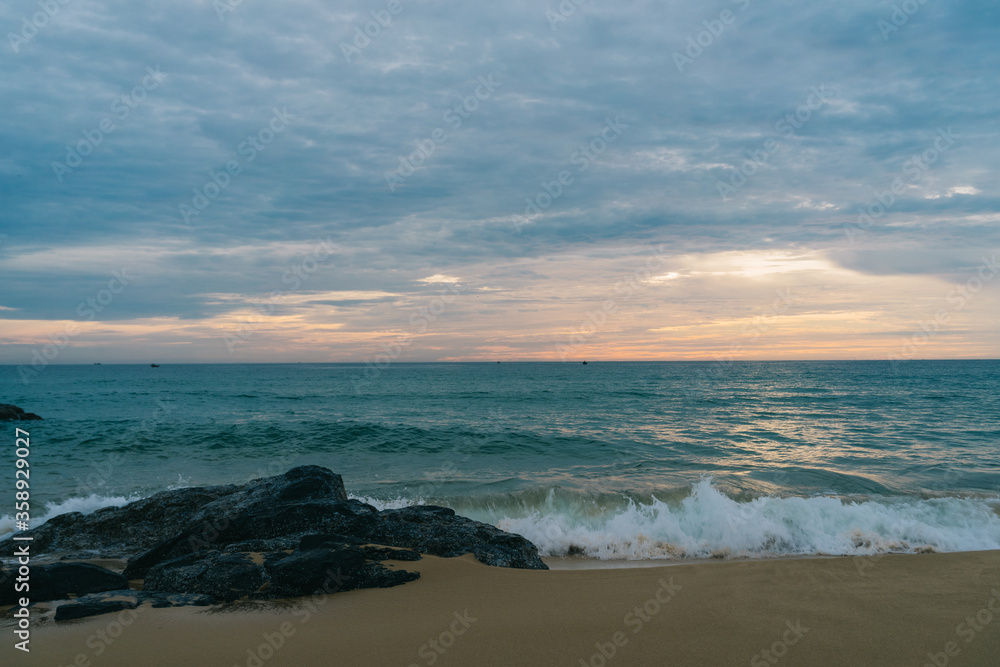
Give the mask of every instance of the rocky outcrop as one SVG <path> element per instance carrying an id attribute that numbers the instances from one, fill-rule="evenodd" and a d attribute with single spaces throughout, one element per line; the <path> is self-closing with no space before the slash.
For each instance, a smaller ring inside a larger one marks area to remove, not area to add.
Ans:
<path id="1" fill-rule="evenodd" d="M 55 563 L 43 565 L 35 565 L 30 568 L 30 591 L 17 593 L 13 586 L 14 580 L 5 572 L 0 575 L 0 580 L 4 580 L 3 586 L 0 590 L 0 604 L 16 604 L 19 598 L 28 597 L 32 602 L 64 599 L 71 595 L 77 596 L 117 589 L 127 588 L 128 582 L 124 576 L 101 567 L 85 563 Z"/>
<path id="2" fill-rule="evenodd" d="M 419 573 L 389 569 L 379 563 L 366 559 L 369 554 L 364 547 L 342 543 L 304 550 L 266 552 L 199 552 L 161 563 L 150 569 L 145 580 L 145 586 L 160 591 L 177 591 L 206 594 L 228 602 L 243 598 L 258 599 L 294 597 L 316 593 L 329 593 L 366 588 L 386 588 L 419 578 Z M 380 559 L 385 554 L 375 554 Z"/>
<path id="3" fill-rule="evenodd" d="M 215 486 L 165 491 L 118 508 L 106 507 L 87 515 L 76 512 L 65 513 L 52 518 L 37 528 L 21 534 L 33 537 L 33 550 L 38 553 L 78 553 L 109 558 L 126 558 L 176 534 L 186 526 L 196 512 L 207 504 L 235 491 L 237 486 Z"/>
<path id="4" fill-rule="evenodd" d="M 124 576 L 93 564 L 81 563 L 55 563 L 31 567 L 31 600 L 52 600 L 65 599 L 70 595 L 79 596 L 111 590 L 127 588 L 129 583 Z"/>
<path id="5" fill-rule="evenodd" d="M 547 570 L 535 547 L 523 537 L 459 516 L 446 507 L 422 506 L 382 511 L 362 502 L 348 498 L 341 477 L 323 467 L 303 466 L 278 476 L 259 479 L 242 486 L 232 485 L 167 491 L 119 508 L 106 508 L 85 516 L 76 512 L 55 517 L 30 533 L 36 553 L 51 552 L 97 553 L 103 556 L 129 559 L 123 575 L 127 579 L 145 578 L 144 590 L 167 593 L 208 595 L 222 601 L 300 596 L 311 593 L 393 586 L 418 578 L 420 574 L 388 566 L 383 561 L 417 561 L 421 553 L 447 557 L 471 554 L 486 565 Z"/>
<path id="6" fill-rule="evenodd" d="M 43 420 L 37 414 L 25 412 L 22 408 L 9 404 L 0 404 L 0 421 L 18 421 Z"/>
<path id="7" fill-rule="evenodd" d="M 213 598 L 204 595 L 178 594 L 138 591 L 123 589 L 88 595 L 60 605 L 56 609 L 55 620 L 59 621 L 76 619 L 128 609 L 135 609 L 142 604 L 150 601 L 153 608 L 188 606 L 208 606 L 218 603 Z"/>
<path id="8" fill-rule="evenodd" d="M 471 553 L 481 562 L 491 566 L 525 569 L 548 569 L 538 555 L 537 548 L 522 536 L 505 532 L 495 527 L 456 515 L 454 511 L 448 508 L 433 506 L 412 506 L 407 508 L 379 512 L 368 528 L 356 534 L 372 542 L 409 548 L 424 553 L 445 557 L 453 557 Z"/>
<path id="9" fill-rule="evenodd" d="M 404 548 L 442 557 L 451 557 L 470 553 L 487 565 L 528 569 L 547 569 L 533 545 L 521 536 L 510 534 L 488 525 L 455 515 L 454 511 L 444 507 L 422 506 L 380 512 L 373 507 L 355 500 L 328 502 L 312 500 L 291 505 L 266 504 L 232 516 L 222 515 L 210 516 L 202 514 L 199 522 L 130 561 L 125 573 L 130 578 L 143 578 L 150 567 L 163 561 L 223 546 L 233 549 L 262 551 L 295 548 L 300 538 L 311 532 L 332 533 L 386 546 Z"/>
<path id="10" fill-rule="evenodd" d="M 333 534 L 445 557 L 473 553 L 481 562 L 496 566 L 546 570 L 534 546 L 524 538 L 460 516 L 448 508 L 429 506 L 380 511 L 370 505 L 348 498 L 341 477 L 322 467 L 302 466 L 282 475 L 255 480 L 245 485 L 190 488 L 163 492 L 118 508 L 105 508 L 88 515 L 70 513 L 58 516 L 26 534 L 34 537 L 34 548 L 40 552 L 93 552 L 105 557 L 131 559 L 125 573 L 128 578 L 140 578 L 155 564 L 204 550 L 271 551 L 295 549 L 303 535 Z"/>

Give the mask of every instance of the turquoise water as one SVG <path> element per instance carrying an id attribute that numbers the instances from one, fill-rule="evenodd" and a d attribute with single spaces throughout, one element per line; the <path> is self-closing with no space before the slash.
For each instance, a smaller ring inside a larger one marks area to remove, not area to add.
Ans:
<path id="1" fill-rule="evenodd" d="M 350 494 L 382 507 L 424 502 L 451 506 L 461 513 L 527 535 L 548 554 L 582 553 L 601 558 L 657 558 L 1000 548 L 1000 361 L 916 361 L 896 366 L 886 362 L 789 362 L 393 364 L 383 369 L 352 364 L 101 366 L 49 366 L 26 385 L 12 366 L 0 367 L 0 400 L 43 415 L 45 422 L 30 422 L 33 514 L 38 518 L 68 510 L 88 511 L 178 486 L 240 482 L 307 463 L 324 465 L 343 475 Z M 14 425 L 0 427 L 12 446 L 2 449 L 4 469 L 13 470 Z M 2 516 L 0 533 L 12 530 L 11 516 Z"/>

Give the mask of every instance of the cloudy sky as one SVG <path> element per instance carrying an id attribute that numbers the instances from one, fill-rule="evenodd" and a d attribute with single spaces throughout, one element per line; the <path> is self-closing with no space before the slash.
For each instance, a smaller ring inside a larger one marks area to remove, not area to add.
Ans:
<path id="1" fill-rule="evenodd" d="M 908 358 L 1000 356 L 999 232 L 1000 5 L 990 0 L 805 2 L 792 0 L 459 2 L 432 0 L 344 0 L 340 2 L 13 0 L 0 4 L 0 92 L 0 363 L 27 364 L 42 353 L 59 363 L 181 361 L 361 361 L 385 354 L 404 361 L 524 359 Z"/>

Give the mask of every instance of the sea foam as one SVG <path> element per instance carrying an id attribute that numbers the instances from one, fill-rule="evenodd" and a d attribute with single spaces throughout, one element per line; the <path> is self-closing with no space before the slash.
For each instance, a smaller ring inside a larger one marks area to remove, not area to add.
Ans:
<path id="1" fill-rule="evenodd" d="M 887 553 L 946 552 L 1000 549 L 1000 517 L 997 512 L 999 500 L 968 498 L 886 498 L 855 501 L 826 496 L 806 497 L 761 497 L 748 502 L 738 502 L 717 489 L 708 478 L 694 484 L 689 495 L 678 503 L 664 503 L 654 497 L 647 503 L 633 501 L 605 513 L 594 513 L 592 506 L 579 513 L 565 503 L 554 503 L 493 520 L 502 529 L 522 535 L 537 545 L 544 556 L 580 555 L 607 560 L 723 557 L 728 558 L 798 555 L 869 555 Z"/>
<path id="2" fill-rule="evenodd" d="M 604 560 L 633 560 L 682 558 L 757 558 L 797 555 L 871 555 L 889 553 L 948 552 L 1000 549 L 1000 498 L 878 498 L 854 500 L 830 496 L 794 497 L 763 496 L 743 503 L 728 496 L 707 477 L 693 485 L 685 496 L 664 501 L 653 495 L 643 501 L 623 496 L 609 503 L 609 494 L 571 493 L 561 489 L 498 496 L 424 499 L 400 496 L 390 499 L 351 495 L 382 510 L 430 503 L 451 506 L 458 513 L 525 537 L 538 546 L 541 556 L 579 555 Z M 90 513 L 105 506 L 119 507 L 140 498 L 90 495 L 48 505 L 33 526 L 66 512 Z M 15 528 L 13 515 L 0 516 L 0 540 L 9 537 Z"/>
<path id="3" fill-rule="evenodd" d="M 32 516 L 31 523 L 32 528 L 38 527 L 51 518 L 61 514 L 72 512 L 79 512 L 83 514 L 89 514 L 104 507 L 120 507 L 139 499 L 141 496 L 126 497 L 122 496 L 110 497 L 93 494 L 86 497 L 73 497 L 60 502 L 47 504 L 39 516 Z M 11 514 L 0 517 L 0 539 L 7 539 L 15 531 L 15 516 Z"/>

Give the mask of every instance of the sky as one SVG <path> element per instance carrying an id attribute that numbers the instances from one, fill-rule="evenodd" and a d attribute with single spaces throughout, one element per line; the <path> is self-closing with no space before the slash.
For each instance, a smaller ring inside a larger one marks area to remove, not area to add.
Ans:
<path id="1" fill-rule="evenodd" d="M 345 0 L 340 2 L 15 0 L 0 4 L 0 363 L 38 369 L 48 363 L 323 362 L 474 360 L 912 359 L 1000 357 L 1000 200 L 996 181 L 1000 165 L 1000 4 L 983 0 L 844 0 L 833 3 L 781 0 L 647 1 L 557 0 L 465 3 L 436 0 Z"/>

